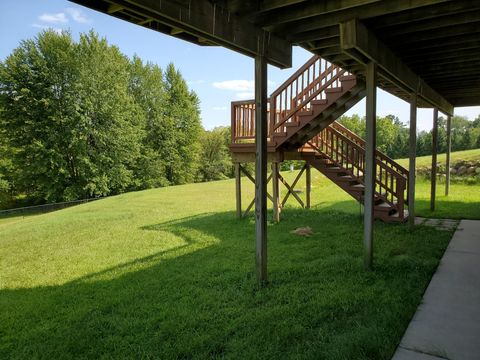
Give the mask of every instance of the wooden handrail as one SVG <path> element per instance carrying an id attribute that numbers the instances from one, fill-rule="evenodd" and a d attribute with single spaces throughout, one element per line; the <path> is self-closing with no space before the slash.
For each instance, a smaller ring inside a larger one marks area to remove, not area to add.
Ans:
<path id="1" fill-rule="evenodd" d="M 365 146 L 365 140 L 364 140 L 347 128 L 337 122 L 333 122 L 331 125 L 333 128 L 345 135 L 349 138 L 352 139 L 363 147 Z M 392 159 L 387 155 L 383 153 L 376 149 L 376 155 L 396 169 L 398 173 L 407 178 L 409 171 L 405 168 Z"/>
<path id="2" fill-rule="evenodd" d="M 365 160 L 365 150 L 360 138 L 341 125 L 333 123 L 308 142 L 309 146 L 333 162 L 342 167 L 356 177 L 359 181 L 363 183 L 363 177 Z M 392 160 L 389 162 L 385 162 L 378 158 L 376 160 L 376 167 L 375 185 L 378 190 L 377 193 L 383 194 L 385 200 L 399 211 L 403 211 L 403 208 L 406 202 L 405 197 L 405 192 L 407 188 L 407 179 L 404 173 L 397 171 L 396 167 L 401 167 Z M 350 138 L 351 134 L 355 135 L 354 139 Z M 381 155 L 385 155 L 379 152 Z"/>
<path id="3" fill-rule="evenodd" d="M 312 101 L 315 98 L 322 92 L 330 86 L 333 82 L 337 80 L 337 78 L 333 76 L 330 80 L 326 81 L 324 85 L 323 85 L 304 100 L 289 113 L 286 114 L 282 120 L 274 125 L 274 130 L 275 130 L 281 126 L 291 118 L 296 115 L 297 111 L 298 112 L 305 107 L 305 105 Z M 338 76 L 339 77 L 346 71 L 342 69 L 339 73 Z"/>
<path id="4" fill-rule="evenodd" d="M 321 58 L 317 55 L 314 55 L 301 67 L 295 72 L 271 94 L 271 98 L 272 98 L 277 95 L 289 84 L 295 79 L 299 77 L 305 70 L 318 60 Z"/>

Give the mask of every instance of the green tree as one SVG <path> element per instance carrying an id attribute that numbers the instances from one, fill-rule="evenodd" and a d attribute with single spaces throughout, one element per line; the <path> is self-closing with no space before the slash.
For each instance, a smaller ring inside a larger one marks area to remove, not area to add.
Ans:
<path id="1" fill-rule="evenodd" d="M 226 127 L 217 127 L 210 131 L 204 131 L 200 139 L 201 148 L 198 172 L 198 181 L 207 181 L 224 179 L 230 176 L 232 172 L 232 162 L 226 139 L 229 138 L 230 129 Z"/>
<path id="2" fill-rule="evenodd" d="M 194 92 L 189 90 L 185 80 L 171 62 L 165 72 L 166 95 L 165 116 L 174 126 L 174 132 L 175 146 L 168 150 L 164 155 L 166 159 L 166 178 L 173 184 L 180 184 L 194 181 L 197 171 L 200 148 L 199 137 L 202 129 L 200 119 L 199 101 L 197 96 Z"/>
<path id="3" fill-rule="evenodd" d="M 32 40 L 24 41 L 0 66 L 0 84 L 1 88 L 0 103 L 3 110 L 1 127 L 6 135 L 8 145 L 13 149 L 12 162 L 16 169 L 18 190 L 38 201 L 56 201 L 117 193 L 129 188 L 132 183 L 131 165 L 138 156 L 137 142 L 140 134 L 138 127 L 138 111 L 128 92 L 129 62 L 116 47 L 109 46 L 105 40 L 92 33 L 81 35 L 79 43 L 74 43 L 69 33 L 58 34 L 53 31 L 45 31 Z"/>
<path id="4" fill-rule="evenodd" d="M 131 62 L 130 79 L 130 91 L 141 111 L 142 127 L 145 135 L 142 140 L 140 155 L 135 167 L 135 179 L 136 187 L 141 189 L 164 186 L 168 186 L 169 182 L 166 176 L 166 159 L 168 154 L 175 146 L 175 129 L 172 120 L 165 116 L 165 105 L 166 97 L 164 77 L 162 70 L 156 65 L 148 63 L 144 65 L 140 57 L 134 56 Z"/>

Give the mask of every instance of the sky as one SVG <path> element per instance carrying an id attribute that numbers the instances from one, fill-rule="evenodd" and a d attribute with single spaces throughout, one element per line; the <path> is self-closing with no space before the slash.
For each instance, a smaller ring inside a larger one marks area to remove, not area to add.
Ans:
<path id="1" fill-rule="evenodd" d="M 200 99 L 202 125 L 207 129 L 230 124 L 230 101 L 253 98 L 254 60 L 248 57 L 220 47 L 201 47 L 115 18 L 80 6 L 65 0 L 0 0 L 0 60 L 4 60 L 19 44 L 21 40 L 35 37 L 42 29 L 69 30 L 77 40 L 80 33 L 87 32 L 92 29 L 131 58 L 135 54 L 145 61 L 157 64 L 164 69 L 171 61 L 179 69 L 191 89 L 196 92 Z M 393 114 L 407 125 L 409 117 L 409 104 L 379 89 L 377 101 L 377 115 L 382 116 Z M 310 58 L 312 54 L 296 46 L 293 51 L 293 68 L 281 70 L 272 66 L 268 68 L 269 94 Z M 417 126 L 419 131 L 432 129 L 433 113 L 432 109 L 418 109 Z M 480 114 L 480 107 L 455 108 L 455 114 L 465 116 L 472 120 Z M 362 100 L 347 112 L 347 115 L 357 114 L 365 116 L 365 100 Z"/>

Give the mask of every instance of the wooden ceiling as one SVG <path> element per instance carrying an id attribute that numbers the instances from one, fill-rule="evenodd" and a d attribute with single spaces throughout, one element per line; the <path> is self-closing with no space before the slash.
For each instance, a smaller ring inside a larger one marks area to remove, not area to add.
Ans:
<path id="1" fill-rule="evenodd" d="M 198 10 L 199 3 L 207 3 L 214 13 L 221 13 L 228 23 L 235 21 L 239 31 L 233 38 L 234 42 L 242 36 L 255 39 L 261 31 L 274 39 L 278 57 L 269 62 L 283 67 L 288 65 L 288 60 L 275 61 L 288 53 L 282 52 L 284 47 L 298 45 L 362 77 L 364 73 L 364 64 L 342 48 L 340 24 L 356 19 L 407 67 L 453 106 L 467 106 L 480 105 L 480 0 L 472 0 L 309 0 L 143 0 L 73 0 L 78 3 L 143 26 L 203 45 L 222 45 L 250 55 L 256 52 L 244 46 L 239 50 L 228 44 L 217 41 L 214 20 L 212 37 L 201 27 L 183 27 L 179 23 L 172 27 L 171 16 L 166 19 L 159 16 L 159 10 L 148 13 L 149 8 L 159 3 L 170 3 L 194 18 L 197 14 L 192 9 L 198 12 L 198 16 L 207 15 L 205 8 Z M 410 98 L 409 89 L 403 88 L 386 76 L 380 79 L 380 87 L 405 99 Z M 428 101 L 421 101 L 419 105 L 430 106 Z M 217 19 L 217 28 L 221 25 Z"/>

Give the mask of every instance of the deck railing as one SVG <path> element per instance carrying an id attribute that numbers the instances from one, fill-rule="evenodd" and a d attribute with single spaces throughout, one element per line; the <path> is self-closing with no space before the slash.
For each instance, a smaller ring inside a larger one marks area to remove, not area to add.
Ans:
<path id="1" fill-rule="evenodd" d="M 346 71 L 318 56 L 314 56 L 298 70 L 277 89 L 272 94 L 268 101 L 267 120 L 268 138 L 270 139 L 272 134 L 285 132 L 285 128 L 288 123 L 299 121 L 298 113 L 302 111 L 307 111 L 311 109 L 312 101 L 317 100 L 321 100 L 326 98 L 326 89 L 334 87 L 340 87 L 340 77 L 347 74 Z M 254 140 L 255 130 L 255 104 L 253 100 L 231 102 L 231 115 L 232 143 L 239 143 L 250 142 Z"/>
<path id="2" fill-rule="evenodd" d="M 344 168 L 363 182 L 365 167 L 365 141 L 335 121 L 307 143 L 307 145 L 319 152 L 335 163 Z M 376 177 L 376 192 L 382 195 L 384 200 L 394 207 L 399 211 L 403 211 L 406 201 L 408 171 L 386 155 L 377 150 L 376 155 L 375 169 Z"/>

